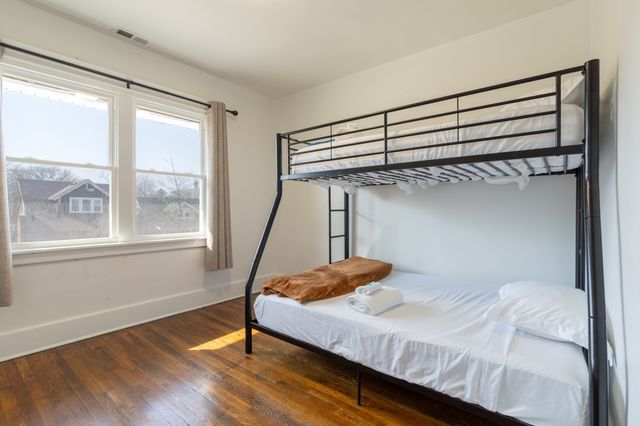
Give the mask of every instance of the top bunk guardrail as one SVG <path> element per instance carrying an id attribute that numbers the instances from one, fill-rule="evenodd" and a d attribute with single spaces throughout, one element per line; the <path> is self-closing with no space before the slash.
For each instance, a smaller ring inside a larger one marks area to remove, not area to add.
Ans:
<path id="1" fill-rule="evenodd" d="M 582 163 L 584 124 L 584 100 L 583 65 L 432 99 L 279 134 L 279 144 L 286 143 L 286 174 L 281 179 L 326 183 L 346 182 L 355 186 L 381 185 L 422 181 L 433 183 L 548 174 L 562 174 L 579 167 Z M 521 91 L 534 89 L 532 93 L 522 95 Z"/>

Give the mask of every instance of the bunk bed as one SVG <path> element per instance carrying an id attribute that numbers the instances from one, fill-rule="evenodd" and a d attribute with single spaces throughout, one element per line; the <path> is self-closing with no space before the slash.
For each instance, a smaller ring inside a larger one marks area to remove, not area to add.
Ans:
<path id="1" fill-rule="evenodd" d="M 354 368 L 357 375 L 357 400 L 360 405 L 362 373 L 379 377 L 501 424 L 558 424 L 565 415 L 569 424 L 607 425 L 607 353 L 599 196 L 599 60 L 591 60 L 579 66 L 283 133 L 276 134 L 276 195 L 245 286 L 245 353 L 252 354 L 252 333 L 254 329 L 309 350 L 323 354 Z M 408 295 L 407 309 L 397 315 L 395 328 L 402 331 L 389 340 L 386 319 L 345 312 L 341 297 L 302 305 L 291 299 L 260 295 L 254 303 L 253 284 L 283 193 L 283 182 L 294 181 L 312 182 L 326 187 L 337 186 L 344 190 L 344 205 L 335 209 L 329 192 L 329 260 L 331 264 L 334 239 L 344 240 L 344 259 L 350 254 L 350 195 L 355 188 L 385 185 L 415 185 L 425 188 L 436 184 L 466 181 L 516 181 L 549 174 L 575 174 L 576 181 L 575 287 L 586 291 L 588 302 L 589 343 L 584 352 L 577 346 L 504 331 L 487 333 L 484 322 L 476 320 L 497 289 L 491 286 L 395 272 L 385 282 L 403 289 Z M 451 304 L 429 302 L 428 312 L 441 312 L 437 318 L 420 314 L 425 298 L 453 292 L 474 302 L 458 312 Z M 463 347 L 466 371 L 501 372 L 495 389 L 482 388 L 493 381 L 462 374 L 451 366 Z M 527 399 L 541 399 L 534 409 L 543 411 L 556 404 L 555 418 L 526 411 Z M 332 236 L 331 219 L 336 214 L 343 214 L 344 232 Z M 545 87 L 518 97 L 518 89 L 535 85 Z M 511 362 L 504 362 L 504 338 L 509 340 Z M 565 88 L 565 82 L 577 75 L 579 83 Z M 391 361 L 375 352 L 384 347 Z M 398 368 L 397 357 L 403 358 L 402 368 Z M 495 346 L 486 342 L 495 338 Z"/>

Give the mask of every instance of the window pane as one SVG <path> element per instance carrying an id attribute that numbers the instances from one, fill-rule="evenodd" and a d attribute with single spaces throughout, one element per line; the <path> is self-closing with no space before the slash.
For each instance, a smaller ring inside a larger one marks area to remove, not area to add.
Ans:
<path id="1" fill-rule="evenodd" d="M 161 175 L 137 173 L 137 201 L 136 205 L 137 213 L 137 234 L 144 235 L 181 233 L 200 232 L 200 188 L 202 184 L 201 179 L 167 175 Z"/>
<path id="2" fill-rule="evenodd" d="M 7 155 L 12 157 L 35 158 L 43 160 L 109 165 L 109 121 L 108 102 L 91 95 L 50 88 L 3 77 L 2 104 L 4 141 Z"/>
<path id="3" fill-rule="evenodd" d="M 106 237 L 110 236 L 110 192 L 111 172 L 103 170 L 71 168 L 24 163 L 7 162 L 7 181 L 9 197 L 9 208 L 12 242 L 16 243 Z M 102 212 L 94 213 L 91 207 L 92 199 L 103 206 Z M 85 200 L 89 200 L 89 210 L 85 209 Z"/>
<path id="4" fill-rule="evenodd" d="M 141 169 L 183 173 L 201 174 L 200 153 L 200 134 L 199 123 L 141 109 L 137 109 L 136 114 L 136 168 Z"/>

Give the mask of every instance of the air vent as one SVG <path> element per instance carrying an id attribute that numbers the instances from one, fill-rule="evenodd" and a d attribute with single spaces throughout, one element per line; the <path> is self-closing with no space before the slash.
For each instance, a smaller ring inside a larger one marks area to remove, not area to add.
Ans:
<path id="1" fill-rule="evenodd" d="M 149 43 L 149 41 L 137 35 L 133 37 L 132 40 L 141 44 L 145 45 Z"/>
<path id="2" fill-rule="evenodd" d="M 149 41 L 142 37 L 129 31 L 119 27 L 115 27 L 112 31 L 117 34 L 128 39 L 143 45 L 145 45 L 149 43 Z"/>
<path id="3" fill-rule="evenodd" d="M 129 39 L 133 39 L 134 38 L 134 34 L 125 30 L 121 28 L 115 28 L 113 31 L 117 34 L 118 34 Z"/>

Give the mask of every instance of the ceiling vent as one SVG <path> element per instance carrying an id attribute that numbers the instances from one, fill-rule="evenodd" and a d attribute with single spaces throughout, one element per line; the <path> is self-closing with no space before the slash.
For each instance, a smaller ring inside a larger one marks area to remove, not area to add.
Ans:
<path id="1" fill-rule="evenodd" d="M 149 41 L 142 37 L 122 28 L 118 27 L 117 27 L 112 30 L 112 31 L 118 35 L 138 43 L 144 45 L 145 45 L 149 43 Z"/>
<path id="2" fill-rule="evenodd" d="M 139 36 L 135 35 L 134 36 L 132 39 L 134 41 L 141 44 L 145 45 L 149 43 L 149 41 Z"/>

